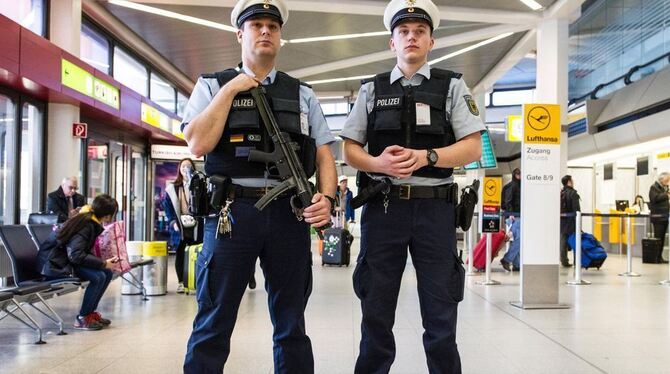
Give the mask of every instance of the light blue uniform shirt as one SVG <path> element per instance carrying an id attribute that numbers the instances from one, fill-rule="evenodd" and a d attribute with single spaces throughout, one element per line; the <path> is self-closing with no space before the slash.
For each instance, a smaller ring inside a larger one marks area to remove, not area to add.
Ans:
<path id="1" fill-rule="evenodd" d="M 328 126 L 326 120 L 314 91 L 311 88 L 301 85 L 299 93 L 300 95 L 300 103 L 301 117 L 306 117 L 309 128 L 309 134 L 315 141 L 317 147 L 332 143 L 335 139 Z M 197 82 L 186 106 L 182 123 L 182 127 L 186 126 L 199 114 L 207 107 L 221 88 L 216 78 L 204 78 L 200 77 Z M 279 183 L 275 180 L 263 178 L 237 178 L 232 181 L 240 185 L 248 187 L 258 187 L 273 186 Z M 262 82 L 263 85 L 268 85 L 274 83 L 277 73 L 274 68 Z M 242 69 L 247 75 L 254 76 L 254 73 L 245 67 Z"/>
<path id="2" fill-rule="evenodd" d="M 452 78 L 446 101 L 446 114 L 452 125 L 456 141 L 474 133 L 484 131 L 485 127 L 480 117 L 472 113 L 466 100 L 471 94 L 463 79 Z M 367 135 L 368 115 L 373 110 L 375 97 L 374 82 L 369 82 L 361 86 L 357 99 L 346 121 L 340 136 L 355 141 L 365 146 L 367 142 Z M 405 78 L 402 72 L 396 64 L 390 75 L 390 83 L 392 84 L 399 80 L 402 86 L 418 86 L 426 79 L 431 79 L 430 66 L 425 64 L 409 79 Z M 404 184 L 429 186 L 434 185 L 440 185 L 453 182 L 453 177 L 441 179 L 418 177 L 412 176 L 406 179 L 392 179 L 393 184 Z"/>

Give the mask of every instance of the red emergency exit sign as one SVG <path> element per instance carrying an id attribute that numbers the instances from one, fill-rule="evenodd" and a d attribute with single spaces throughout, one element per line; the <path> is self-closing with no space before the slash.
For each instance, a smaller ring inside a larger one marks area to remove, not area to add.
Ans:
<path id="1" fill-rule="evenodd" d="M 87 124 L 85 123 L 73 123 L 72 129 L 72 133 L 73 137 L 85 139 L 83 138 L 87 138 Z"/>

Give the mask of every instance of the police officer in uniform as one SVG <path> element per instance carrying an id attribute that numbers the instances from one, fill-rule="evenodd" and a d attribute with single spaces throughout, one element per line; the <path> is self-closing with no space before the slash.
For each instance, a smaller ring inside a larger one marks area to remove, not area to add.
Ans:
<path id="1" fill-rule="evenodd" d="M 408 248 L 416 271 L 419 300 L 424 329 L 423 340 L 429 373 L 461 373 L 461 366 L 456 341 L 457 306 L 464 296 L 464 270 L 456 246 L 454 209 L 457 197 L 457 187 L 452 182 L 452 168 L 469 163 L 481 157 L 480 133 L 485 129 L 476 106 L 460 74 L 445 70 L 429 68 L 427 57 L 434 44 L 433 30 L 439 26 L 440 12 L 430 0 L 393 0 L 386 7 L 383 23 L 392 34 L 389 47 L 396 53 L 397 64 L 391 72 L 380 74 L 364 82 L 342 133 L 345 143 L 345 157 L 348 163 L 360 171 L 361 189 L 368 189 L 386 178 L 392 185 L 368 200 L 363 210 L 361 221 L 361 248 L 353 278 L 355 293 L 361 301 L 362 317 L 360 352 L 355 368 L 355 373 L 388 373 L 395 357 L 395 343 L 392 331 L 402 275 L 406 265 Z"/>
<path id="2" fill-rule="evenodd" d="M 288 17 L 288 10 L 284 0 L 239 0 L 233 10 L 231 17 L 232 24 L 238 26 L 237 37 L 242 49 L 242 64 L 239 71 L 231 69 L 203 76 L 198 80 L 185 111 L 183 123 L 184 134 L 192 153 L 205 156 L 205 170 L 208 175 L 220 175 L 232 178 L 230 216 L 232 232 L 221 234 L 217 217 L 206 220 L 203 249 L 197 260 L 197 292 L 198 310 L 188 344 L 184 367 L 186 373 L 221 373 L 230 351 L 230 340 L 236 320 L 239 305 L 258 257 L 265 276 L 270 314 L 274 329 L 274 364 L 276 373 L 313 373 L 313 357 L 311 343 L 305 331 L 304 311 L 311 291 L 312 276 L 309 226 L 322 227 L 329 223 L 337 177 L 329 144 L 334 141 L 314 92 L 299 81 L 274 69 L 279 48 L 282 28 Z M 303 213 L 304 221 L 299 221 L 290 206 L 290 194 L 277 198 L 261 212 L 253 206 L 276 182 L 271 165 L 249 162 L 247 158 L 251 149 L 272 150 L 272 143 L 265 130 L 254 101 L 247 91 L 260 84 L 264 86 L 274 114 L 282 130 L 290 134 L 291 139 L 300 145 L 299 155 L 308 177 L 318 169 L 318 192 Z"/>

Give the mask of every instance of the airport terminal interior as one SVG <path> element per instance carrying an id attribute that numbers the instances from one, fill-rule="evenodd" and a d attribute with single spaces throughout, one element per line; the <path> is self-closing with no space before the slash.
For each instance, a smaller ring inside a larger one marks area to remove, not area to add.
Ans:
<path id="1" fill-rule="evenodd" d="M 368 222 L 377 200 L 354 209 L 352 197 L 365 195 L 360 172 L 348 163 L 351 139 L 343 135 L 351 122 L 362 82 L 395 68 L 398 51 L 390 48 L 386 13 L 397 16 L 396 10 L 423 13 L 440 20 L 427 61 L 430 67 L 460 73 L 469 90 L 463 97 L 447 97 L 482 122 L 480 159 L 453 168 L 453 179 L 462 202 L 477 196 L 474 212 L 456 231 L 455 253 L 465 272 L 463 300 L 458 304 L 456 339 L 463 373 L 670 373 L 670 277 L 668 228 L 670 165 L 670 0 L 433 0 L 435 8 L 422 12 L 427 0 L 131 0 L 0 0 L 0 373 L 162 373 L 203 372 L 183 366 L 203 290 L 195 280 L 203 278 L 202 222 L 188 245 L 174 228 L 191 229 L 193 216 L 175 214 L 186 209 L 174 180 L 195 179 L 213 159 L 193 154 L 181 123 L 193 117 L 194 97 L 202 75 L 238 67 L 246 44 L 239 44 L 234 15 L 253 8 L 284 22 L 275 67 L 304 83 L 300 92 L 314 92 L 334 141 L 329 143 L 337 172 L 338 210 L 328 231 L 311 230 L 311 294 L 305 308 L 304 324 L 313 349 L 314 373 L 353 373 L 361 354 L 363 311 L 353 279 L 361 280 L 361 263 L 368 263 L 374 243 Z M 119 207 L 100 219 L 106 227 L 89 250 L 115 273 L 94 312 L 79 319 L 83 296 L 93 283 L 77 278 L 54 280 L 36 266 L 55 227 L 72 221 L 108 194 Z M 225 373 L 299 373 L 277 365 L 279 353 L 273 351 L 273 302 L 261 263 L 255 262 L 255 280 L 244 290 L 231 339 Z M 389 373 L 442 373 L 428 361 L 423 345 L 430 339 L 421 291 L 427 275 L 417 274 L 412 247 L 402 277 L 394 320 L 395 354 Z M 383 210 L 413 199 L 412 187 L 394 179 L 399 197 Z M 229 136 L 231 142 L 255 142 L 253 135 Z M 399 219 L 388 230 L 402 231 L 409 219 Z M 429 126 L 436 110 L 427 108 Z M 239 194 L 255 187 L 235 186 Z M 105 259 L 120 256 L 123 261 L 105 263 Z M 431 247 L 453 247 L 429 240 Z M 277 200 L 300 190 L 294 187 Z M 114 321 L 106 326 L 100 316 Z M 420 104 L 416 101 L 417 129 Z"/>

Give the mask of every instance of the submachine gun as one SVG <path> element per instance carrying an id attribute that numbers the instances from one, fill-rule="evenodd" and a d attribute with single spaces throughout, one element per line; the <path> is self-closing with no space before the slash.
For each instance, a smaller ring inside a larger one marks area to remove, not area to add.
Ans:
<path id="1" fill-rule="evenodd" d="M 289 134 L 281 131 L 276 119 L 270 108 L 263 85 L 249 90 L 254 99 L 265 127 L 272 140 L 275 149 L 271 152 L 264 152 L 252 149 L 247 159 L 252 162 L 273 163 L 278 171 L 281 183 L 268 191 L 255 205 L 258 210 L 262 210 L 272 201 L 280 195 L 292 189 L 296 190 L 295 195 L 291 197 L 290 204 L 298 219 L 302 221 L 302 211 L 312 204 L 312 199 L 315 193 L 312 185 L 309 181 L 296 151 L 299 147 L 296 143 L 291 141 Z M 320 230 L 328 229 L 329 225 L 320 228 L 316 231 L 321 235 Z"/>

